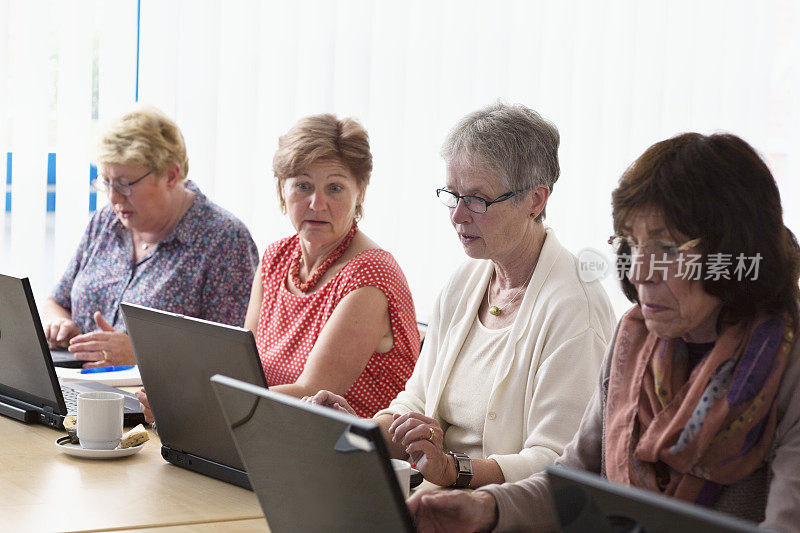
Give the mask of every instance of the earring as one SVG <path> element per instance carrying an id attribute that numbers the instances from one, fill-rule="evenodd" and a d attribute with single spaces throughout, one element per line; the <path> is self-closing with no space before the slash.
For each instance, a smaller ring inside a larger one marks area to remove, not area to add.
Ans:
<path id="1" fill-rule="evenodd" d="M 528 216 L 531 218 L 535 218 L 536 216 L 536 214 L 534 213 L 532 213 Z"/>

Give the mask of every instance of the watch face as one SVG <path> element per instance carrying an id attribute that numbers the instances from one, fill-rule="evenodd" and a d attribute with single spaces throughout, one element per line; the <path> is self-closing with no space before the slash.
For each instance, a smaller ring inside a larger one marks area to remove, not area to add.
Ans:
<path id="1" fill-rule="evenodd" d="M 458 457 L 455 459 L 457 460 L 458 468 L 459 473 L 472 473 L 472 465 L 471 459 Z"/>

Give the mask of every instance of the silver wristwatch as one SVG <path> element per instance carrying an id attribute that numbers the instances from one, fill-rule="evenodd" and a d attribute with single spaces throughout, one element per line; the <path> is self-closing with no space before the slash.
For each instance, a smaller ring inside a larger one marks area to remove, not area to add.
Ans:
<path id="1" fill-rule="evenodd" d="M 458 476 L 455 482 L 450 486 L 454 488 L 468 488 L 473 476 L 473 469 L 471 457 L 463 453 L 449 451 L 448 455 L 452 456 L 455 460 Z"/>

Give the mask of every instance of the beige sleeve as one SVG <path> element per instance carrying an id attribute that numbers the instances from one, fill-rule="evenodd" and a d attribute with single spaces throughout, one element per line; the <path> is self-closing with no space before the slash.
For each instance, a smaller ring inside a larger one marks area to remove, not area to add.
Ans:
<path id="1" fill-rule="evenodd" d="M 517 482 L 492 485 L 478 489 L 491 493 L 497 502 L 498 520 L 495 531 L 525 531 L 538 532 L 557 531 L 559 527 L 546 475 L 543 471 Z M 596 386 L 582 418 L 577 432 L 555 463 L 566 466 L 599 474 L 601 470 L 602 436 L 603 432 L 603 407 L 604 385 L 607 381 L 611 354 L 616 338 L 616 333 L 609 344 Z"/>
<path id="2" fill-rule="evenodd" d="M 522 451 L 512 454 L 490 455 L 499 465 L 507 482 L 522 480 L 534 473 L 539 472 L 561 455 L 578 430 L 590 399 L 593 393 L 606 347 L 606 343 L 594 330 L 590 329 L 577 336 L 564 342 L 551 353 L 535 372 L 533 392 L 526 418 L 525 426 L 527 433 Z"/>

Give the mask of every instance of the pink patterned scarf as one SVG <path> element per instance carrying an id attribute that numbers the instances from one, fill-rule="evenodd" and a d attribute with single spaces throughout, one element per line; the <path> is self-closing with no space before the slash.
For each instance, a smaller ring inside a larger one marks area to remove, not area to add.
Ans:
<path id="1" fill-rule="evenodd" d="M 648 489 L 701 505 L 713 506 L 723 487 L 746 478 L 762 465 L 772 444 L 777 420 L 777 394 L 798 327 L 783 317 L 761 317 L 750 324 L 731 326 L 724 330 L 709 353 L 691 370 L 685 344 L 679 339 L 660 339 L 646 329 L 641 310 L 637 305 L 622 318 L 614 348 L 605 416 L 605 459 L 608 478 L 613 481 Z"/>

